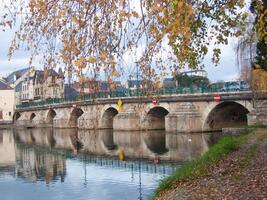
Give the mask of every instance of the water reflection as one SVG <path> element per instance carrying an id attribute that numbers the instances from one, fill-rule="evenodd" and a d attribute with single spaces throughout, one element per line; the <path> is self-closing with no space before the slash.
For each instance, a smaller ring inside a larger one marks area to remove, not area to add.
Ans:
<path id="1" fill-rule="evenodd" d="M 116 155 L 118 145 L 124 145 L 129 144 L 129 148 L 134 150 L 138 147 L 142 146 L 141 135 L 128 135 L 128 138 L 138 138 L 136 145 L 131 146 L 131 139 L 126 142 L 118 140 L 120 133 L 115 138 L 113 133 L 109 131 L 101 131 L 97 132 L 89 131 L 78 131 L 75 129 L 61 130 L 63 129 L 29 129 L 25 130 L 21 129 L 13 132 L 10 130 L 4 131 L 0 131 L 0 191 L 3 199 L 71 199 L 79 197 L 79 199 L 101 199 L 105 200 L 110 199 L 148 199 L 150 195 L 153 191 L 160 179 L 174 172 L 176 165 L 167 164 L 155 165 L 150 162 L 139 160 L 120 161 L 115 157 L 105 157 L 91 154 Z M 43 181 L 48 187 L 44 187 Z"/>
<path id="2" fill-rule="evenodd" d="M 207 151 L 211 140 L 211 135 L 207 134 L 171 134 L 160 131 L 138 132 L 124 132 L 108 130 L 102 130 L 94 131 L 71 129 L 21 129 L 0 131 L 0 193 L 3 194 L 3 199 L 70 199 L 79 197 L 79 199 L 97 199 L 101 200 L 114 199 L 148 199 L 160 180 L 173 172 L 178 165 L 162 162 L 155 164 L 149 160 L 155 161 L 155 157 L 161 161 L 165 160 L 180 161 L 191 159 L 196 157 Z M 119 148 L 123 148 L 123 152 L 126 157 L 126 161 L 118 161 Z M 47 184 L 37 184 L 43 182 Z"/>
<path id="3" fill-rule="evenodd" d="M 192 134 L 167 134 L 166 137 L 166 147 L 169 149 L 167 157 L 171 160 L 190 160 L 198 157 L 203 154 L 207 151 L 210 144 L 210 142 L 211 134 L 201 134 L 196 133 Z"/>
<path id="4" fill-rule="evenodd" d="M 27 180 L 37 182 L 35 181 L 40 180 L 44 181 L 48 184 L 52 181 L 61 180 L 63 183 L 66 173 L 65 167 L 66 167 L 65 159 L 64 155 L 54 153 L 46 149 L 35 147 L 36 148 L 31 148 L 22 144 L 18 144 L 16 150 L 16 158 L 18 161 L 16 164 L 16 172 L 18 177 L 24 178 Z"/>
<path id="5" fill-rule="evenodd" d="M 6 130 L 1 130 L 0 133 L 0 171 L 5 172 L 7 172 L 14 171 L 14 167 L 16 162 L 15 143 L 15 141 L 12 133 L 11 135 L 10 132 Z"/>
<path id="6" fill-rule="evenodd" d="M 43 146 L 52 147 L 58 149 L 64 149 L 73 151 L 75 153 L 82 152 L 99 155 L 118 156 L 119 148 L 122 148 L 124 155 L 128 158 L 138 158 L 140 157 L 153 160 L 155 158 L 162 160 L 181 161 L 193 159 L 201 155 L 207 151 L 212 142 L 213 144 L 214 136 L 210 134 L 198 133 L 191 134 L 187 133 L 186 134 L 176 133 L 166 133 L 163 131 L 146 131 L 142 132 L 134 131 L 136 132 L 114 131 L 109 129 L 93 131 L 91 130 L 65 129 L 37 129 L 15 130 L 15 137 L 17 141 L 26 144 L 33 144 Z"/>

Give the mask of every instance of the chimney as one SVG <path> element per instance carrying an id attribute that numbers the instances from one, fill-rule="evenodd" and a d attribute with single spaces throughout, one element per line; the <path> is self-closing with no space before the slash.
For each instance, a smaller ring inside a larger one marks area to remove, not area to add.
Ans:
<path id="1" fill-rule="evenodd" d="M 48 77 L 48 68 L 46 67 L 44 67 L 44 79 L 45 81 Z"/>

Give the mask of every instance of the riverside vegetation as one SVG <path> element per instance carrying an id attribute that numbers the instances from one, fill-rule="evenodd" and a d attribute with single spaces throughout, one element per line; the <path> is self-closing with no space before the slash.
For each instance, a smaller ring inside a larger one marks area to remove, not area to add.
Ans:
<path id="1" fill-rule="evenodd" d="M 259 129 L 251 133 L 237 137 L 225 137 L 218 142 L 217 144 L 210 148 L 208 152 L 198 159 L 186 163 L 171 176 L 161 182 L 153 198 L 158 200 L 179 199 L 266 199 L 267 197 L 267 129 Z"/>

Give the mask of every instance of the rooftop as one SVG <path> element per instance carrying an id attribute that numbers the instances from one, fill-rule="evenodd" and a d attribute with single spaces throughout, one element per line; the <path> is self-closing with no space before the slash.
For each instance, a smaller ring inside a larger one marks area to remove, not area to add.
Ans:
<path id="1" fill-rule="evenodd" d="M 0 81 L 0 90 L 11 90 L 14 88 L 12 88 L 6 83 L 1 80 Z"/>

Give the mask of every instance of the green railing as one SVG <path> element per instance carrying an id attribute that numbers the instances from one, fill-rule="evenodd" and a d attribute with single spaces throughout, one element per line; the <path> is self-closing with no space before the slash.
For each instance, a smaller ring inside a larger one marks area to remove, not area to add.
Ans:
<path id="1" fill-rule="evenodd" d="M 33 107 L 40 107 L 59 104 L 67 104 L 72 102 L 85 101 L 89 101 L 93 99 L 102 99 L 126 97 L 139 97 L 144 96 L 142 97 L 155 96 L 163 96 L 163 95 L 167 96 L 183 94 L 188 94 L 211 93 L 225 92 L 238 91 L 247 91 L 250 89 L 237 89 L 233 90 L 232 88 L 212 87 L 213 88 L 207 87 L 197 87 L 193 86 L 191 87 L 185 87 L 187 88 L 177 87 L 171 88 L 157 89 L 152 91 L 142 90 L 144 89 L 114 91 L 110 92 L 100 92 L 96 93 L 88 94 L 81 96 L 70 97 L 49 99 L 33 102 L 26 102 L 16 106 L 17 110 L 18 109 Z"/>

